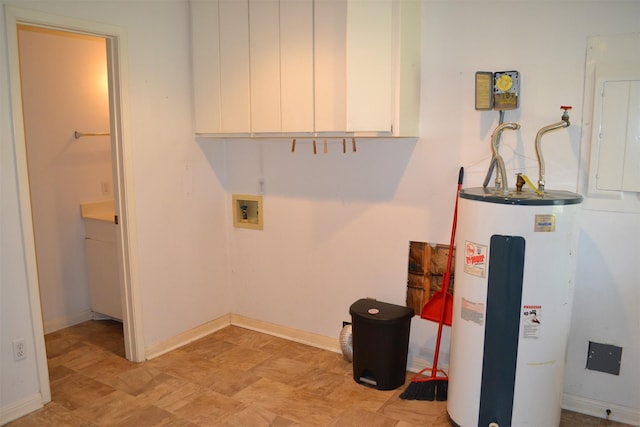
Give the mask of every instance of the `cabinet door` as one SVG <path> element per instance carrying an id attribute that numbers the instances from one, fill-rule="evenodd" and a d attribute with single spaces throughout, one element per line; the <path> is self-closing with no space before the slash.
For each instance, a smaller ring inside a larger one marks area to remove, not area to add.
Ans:
<path id="1" fill-rule="evenodd" d="M 193 87 L 196 131 L 200 133 L 218 133 L 222 131 L 221 125 L 220 82 L 220 60 L 218 23 L 219 19 L 217 1 L 194 1 L 190 2 L 191 12 L 192 35 Z"/>
<path id="2" fill-rule="evenodd" d="M 280 99 L 280 59 L 279 0 L 249 0 L 250 61 L 251 67 L 251 128 L 253 132 L 279 132 L 281 128 Z"/>
<path id="3" fill-rule="evenodd" d="M 308 132 L 314 129 L 314 101 L 313 84 L 314 80 L 313 57 L 314 44 L 313 37 L 313 0 L 280 0 L 280 47 L 281 121 L 281 132 Z"/>
<path id="4" fill-rule="evenodd" d="M 219 20 L 209 25 L 219 26 L 220 48 L 220 92 L 221 114 L 221 132 L 226 133 L 246 133 L 251 131 L 250 108 L 250 80 L 249 73 L 250 69 L 249 50 L 249 12 L 247 0 L 219 0 Z"/>
<path id="5" fill-rule="evenodd" d="M 251 131 L 250 124 L 249 64 L 248 0 L 194 0 L 190 2 L 191 12 L 194 100 L 196 133 L 247 133 Z"/>
<path id="6" fill-rule="evenodd" d="M 348 0 L 347 6 L 347 130 L 355 132 L 392 132 L 392 67 L 393 15 L 392 0 Z"/>
<path id="7" fill-rule="evenodd" d="M 315 131 L 320 132 L 346 132 L 346 62 L 347 4 L 346 0 L 314 0 L 314 7 L 314 50 L 314 60 Z"/>
<path id="8" fill-rule="evenodd" d="M 118 269 L 116 243 L 90 239 L 85 239 L 85 246 L 91 298 L 91 310 L 117 319 L 122 319 L 122 307 Z"/>

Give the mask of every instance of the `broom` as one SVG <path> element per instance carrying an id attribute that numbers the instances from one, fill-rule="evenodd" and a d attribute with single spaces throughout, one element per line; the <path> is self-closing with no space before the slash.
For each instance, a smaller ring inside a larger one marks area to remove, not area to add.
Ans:
<path id="1" fill-rule="evenodd" d="M 448 389 L 448 377 L 445 372 L 437 368 L 440 347 L 443 328 L 447 314 L 451 317 L 451 313 L 446 313 L 449 306 L 447 300 L 454 246 L 457 220 L 458 194 L 461 188 L 465 169 L 461 166 L 459 174 L 450 243 L 446 269 L 443 275 L 442 287 L 441 291 L 444 298 L 438 299 L 441 304 L 440 317 L 438 324 L 438 330 L 433 363 L 432 367 L 423 369 L 413 376 L 409 385 L 405 391 L 399 397 L 405 400 L 429 400 L 446 401 Z M 428 377 L 424 373 L 430 369 L 432 374 Z M 423 313 L 427 310 L 423 309 Z M 439 373 L 443 375 L 438 376 Z"/>

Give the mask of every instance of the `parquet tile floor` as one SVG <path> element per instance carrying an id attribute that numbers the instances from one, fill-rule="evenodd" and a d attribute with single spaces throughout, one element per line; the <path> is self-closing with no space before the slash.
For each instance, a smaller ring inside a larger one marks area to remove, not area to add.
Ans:
<path id="1" fill-rule="evenodd" d="M 134 364 L 125 359 L 121 324 L 111 321 L 89 321 L 45 336 L 53 401 L 42 408 L 7 425 L 13 427 L 36 426 L 74 427 L 115 426 L 248 426 L 386 426 L 407 427 L 414 426 L 447 427 L 451 425 L 446 412 L 446 402 L 405 401 L 398 398 L 406 385 L 394 391 L 379 391 L 356 383 L 352 378 L 352 366 L 338 354 L 234 326 L 229 326 L 206 337 L 152 360 Z M 616 423 L 563 410 L 561 426 L 623 426 Z"/>

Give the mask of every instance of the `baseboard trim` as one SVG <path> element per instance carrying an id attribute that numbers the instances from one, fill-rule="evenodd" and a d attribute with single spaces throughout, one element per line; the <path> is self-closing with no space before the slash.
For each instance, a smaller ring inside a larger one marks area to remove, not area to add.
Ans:
<path id="1" fill-rule="evenodd" d="M 636 426 L 640 426 L 640 410 L 610 403 L 599 401 L 565 393 L 563 396 L 562 408 L 571 411 L 606 419 L 607 415 L 607 409 L 611 411 L 608 419 L 614 421 Z"/>
<path id="2" fill-rule="evenodd" d="M 177 335 L 145 349 L 145 355 L 147 360 L 150 360 L 195 341 L 221 329 L 231 324 L 231 314 L 227 314 L 185 332 Z"/>
<path id="3" fill-rule="evenodd" d="M 270 323 L 235 314 L 231 314 L 231 324 L 248 329 L 293 341 L 329 351 L 342 353 L 338 337 L 334 338 L 283 326 Z"/>
<path id="4" fill-rule="evenodd" d="M 48 334 L 89 320 L 93 320 L 93 312 L 89 309 L 87 309 L 74 315 L 62 317 L 57 318 L 43 321 L 44 334 Z"/>
<path id="5" fill-rule="evenodd" d="M 339 339 L 325 336 L 254 319 L 236 314 L 230 313 L 216 319 L 156 344 L 145 349 L 146 359 L 150 360 L 183 346 L 223 328 L 232 325 L 301 343 L 322 349 L 334 352 L 341 353 Z"/>
<path id="6" fill-rule="evenodd" d="M 21 400 L 10 404 L 5 407 L 0 408 L 0 425 L 4 425 L 25 415 L 42 408 L 44 404 L 42 396 L 40 393 L 36 393 Z"/>

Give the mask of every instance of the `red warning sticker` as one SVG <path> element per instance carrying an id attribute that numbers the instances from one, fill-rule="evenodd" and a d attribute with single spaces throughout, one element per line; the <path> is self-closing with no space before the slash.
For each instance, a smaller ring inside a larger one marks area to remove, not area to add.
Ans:
<path id="1" fill-rule="evenodd" d="M 524 305 L 522 315 L 522 338 L 527 339 L 537 339 L 539 338 L 541 322 L 541 317 L 542 305 Z"/>

